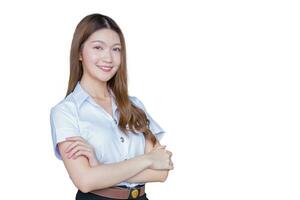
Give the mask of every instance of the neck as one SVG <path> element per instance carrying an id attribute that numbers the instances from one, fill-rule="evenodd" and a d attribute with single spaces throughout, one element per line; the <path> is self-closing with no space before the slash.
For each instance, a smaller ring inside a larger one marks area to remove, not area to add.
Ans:
<path id="1" fill-rule="evenodd" d="M 80 79 L 80 84 L 83 89 L 92 97 L 98 99 L 108 99 L 110 96 L 109 91 L 107 86 L 107 82 L 104 82 L 96 81 L 92 79 L 87 79 L 83 76 L 81 80 Z"/>

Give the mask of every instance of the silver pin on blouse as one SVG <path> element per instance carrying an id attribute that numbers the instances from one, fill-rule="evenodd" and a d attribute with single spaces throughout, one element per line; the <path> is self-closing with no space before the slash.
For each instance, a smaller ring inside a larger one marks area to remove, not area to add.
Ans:
<path id="1" fill-rule="evenodd" d="M 122 144 L 124 142 L 124 138 L 122 137 L 120 137 Z"/>

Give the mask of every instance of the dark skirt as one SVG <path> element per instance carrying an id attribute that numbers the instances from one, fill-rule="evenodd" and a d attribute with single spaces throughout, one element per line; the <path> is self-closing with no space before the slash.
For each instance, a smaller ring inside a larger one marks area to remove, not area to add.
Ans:
<path id="1" fill-rule="evenodd" d="M 118 199 L 109 198 L 97 195 L 89 192 L 90 193 L 84 193 L 79 190 L 78 189 L 76 196 L 76 200 L 116 200 Z M 135 199 L 138 200 L 149 200 L 146 195 L 146 192 L 145 194 Z"/>

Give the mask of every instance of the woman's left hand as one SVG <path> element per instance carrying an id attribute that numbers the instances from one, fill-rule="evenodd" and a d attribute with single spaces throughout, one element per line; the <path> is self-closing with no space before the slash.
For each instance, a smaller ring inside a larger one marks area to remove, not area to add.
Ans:
<path id="1" fill-rule="evenodd" d="M 94 151 L 93 147 L 85 141 L 82 137 L 78 136 L 73 136 L 75 137 L 69 137 L 65 139 L 68 141 L 73 141 L 73 143 L 67 147 L 66 152 L 69 159 L 75 159 L 80 156 L 85 156 L 88 160 L 91 167 L 94 167 L 100 164 L 97 159 Z"/>

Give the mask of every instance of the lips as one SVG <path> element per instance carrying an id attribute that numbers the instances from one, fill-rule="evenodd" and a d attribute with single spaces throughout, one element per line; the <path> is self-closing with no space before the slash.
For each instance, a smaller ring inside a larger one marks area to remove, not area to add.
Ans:
<path id="1" fill-rule="evenodd" d="M 96 66 L 99 68 L 103 71 L 106 72 L 110 72 L 111 71 L 113 67 L 111 66 Z"/>

